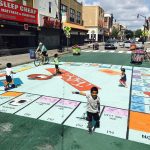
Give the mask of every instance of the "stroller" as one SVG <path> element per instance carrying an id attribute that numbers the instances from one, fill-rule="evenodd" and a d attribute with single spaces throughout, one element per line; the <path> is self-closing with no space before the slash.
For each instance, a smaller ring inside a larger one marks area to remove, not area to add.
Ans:
<path id="1" fill-rule="evenodd" d="M 131 56 L 131 63 L 142 64 L 142 63 L 144 59 L 144 50 L 140 49 L 138 50 L 136 50 L 132 51 Z"/>

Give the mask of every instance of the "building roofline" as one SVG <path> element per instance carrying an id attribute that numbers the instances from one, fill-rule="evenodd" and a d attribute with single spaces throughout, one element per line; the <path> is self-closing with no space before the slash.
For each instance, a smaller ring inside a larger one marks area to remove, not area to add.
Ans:
<path id="1" fill-rule="evenodd" d="M 101 8 L 104 12 L 104 10 L 101 6 L 97 5 L 83 5 L 83 7 L 96 7 Z"/>

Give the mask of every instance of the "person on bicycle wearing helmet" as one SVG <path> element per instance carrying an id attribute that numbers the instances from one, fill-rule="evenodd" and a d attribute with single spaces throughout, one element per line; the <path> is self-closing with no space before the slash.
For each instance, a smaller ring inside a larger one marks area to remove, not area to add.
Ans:
<path id="1" fill-rule="evenodd" d="M 36 53 L 39 52 L 41 52 L 39 53 L 43 56 L 41 57 L 44 57 L 44 63 L 46 59 L 45 60 L 46 56 L 48 56 L 47 52 L 47 48 L 45 46 L 42 42 L 39 42 L 38 48 L 36 49 Z"/>

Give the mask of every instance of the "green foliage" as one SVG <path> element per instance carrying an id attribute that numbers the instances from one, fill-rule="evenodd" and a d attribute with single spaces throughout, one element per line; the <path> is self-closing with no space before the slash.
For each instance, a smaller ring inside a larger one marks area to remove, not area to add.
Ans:
<path id="1" fill-rule="evenodd" d="M 113 37 L 117 38 L 119 33 L 119 30 L 114 27 L 113 26 L 112 33 L 112 37 Z"/>
<path id="2" fill-rule="evenodd" d="M 134 35 L 133 31 L 129 30 L 126 30 L 125 33 L 127 39 L 135 37 L 134 36 Z"/>
<path id="3" fill-rule="evenodd" d="M 142 35 L 142 31 L 143 30 L 139 29 L 135 31 L 135 37 L 139 37 L 139 39 Z"/>

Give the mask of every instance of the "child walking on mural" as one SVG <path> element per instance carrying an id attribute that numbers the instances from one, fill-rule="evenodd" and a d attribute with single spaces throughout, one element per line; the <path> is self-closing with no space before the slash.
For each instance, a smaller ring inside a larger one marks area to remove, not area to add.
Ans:
<path id="1" fill-rule="evenodd" d="M 87 112 L 88 128 L 88 132 L 91 133 L 92 131 L 92 120 L 94 120 L 96 122 L 94 126 L 93 131 L 95 131 L 95 129 L 100 127 L 100 122 L 99 124 L 100 116 L 99 117 L 100 109 L 100 98 L 98 96 L 98 88 L 96 87 L 92 87 L 91 89 L 91 93 L 92 94 L 88 95 L 82 92 L 71 92 L 74 94 L 79 94 L 85 96 L 86 96 L 87 100 Z"/>
<path id="2" fill-rule="evenodd" d="M 10 84 L 11 84 L 11 88 L 15 88 L 14 82 L 12 78 L 12 74 L 15 74 L 15 72 L 13 72 L 11 66 L 12 68 L 12 64 L 11 63 L 7 63 L 6 66 L 7 66 L 6 71 L 6 81 L 4 81 L 4 86 L 5 90 L 8 90 L 10 88 Z"/>
<path id="3" fill-rule="evenodd" d="M 119 80 L 120 84 L 124 86 L 125 87 L 127 87 L 126 82 L 127 78 L 126 80 L 125 68 L 121 68 L 121 79 Z"/>
<path id="4" fill-rule="evenodd" d="M 54 62 L 56 71 L 56 75 L 61 74 L 60 70 L 59 69 L 59 63 L 58 54 L 55 54 L 54 57 Z"/>

